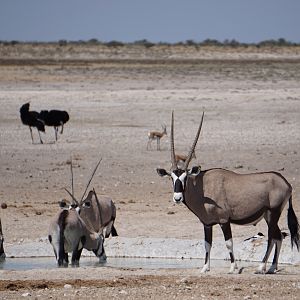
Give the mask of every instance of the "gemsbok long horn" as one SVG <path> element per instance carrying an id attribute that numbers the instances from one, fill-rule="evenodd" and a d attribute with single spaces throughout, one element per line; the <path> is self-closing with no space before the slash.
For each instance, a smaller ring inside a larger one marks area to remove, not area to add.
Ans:
<path id="1" fill-rule="evenodd" d="M 72 194 L 74 197 L 74 183 L 73 176 L 73 172 L 72 157 L 71 159 L 70 169 L 71 171 L 71 188 Z"/>
<path id="2" fill-rule="evenodd" d="M 92 174 L 90 179 L 89 180 L 85 190 L 81 198 L 80 203 L 81 203 L 84 197 L 91 182 L 94 176 L 96 171 L 102 160 L 102 159 L 101 157 L 95 168 Z"/>
<path id="3" fill-rule="evenodd" d="M 68 189 L 64 188 L 64 189 L 71 197 L 73 201 L 76 205 L 79 205 L 79 203 L 74 196 Z"/>
<path id="4" fill-rule="evenodd" d="M 71 159 L 70 167 L 71 177 L 71 189 L 72 193 L 68 190 L 65 188 L 64 189 L 71 197 L 73 201 L 72 205 L 73 204 L 76 203 L 74 204 L 79 205 L 79 203 L 76 199 L 74 195 L 74 185 L 73 174 L 73 170 L 72 157 Z"/>
<path id="5" fill-rule="evenodd" d="M 178 169 L 177 168 L 177 166 L 175 156 L 174 138 L 174 111 L 172 111 L 171 129 L 171 135 L 170 139 L 171 147 L 171 156 L 172 170 Z"/>
<path id="6" fill-rule="evenodd" d="M 192 146 L 185 162 L 184 168 L 182 169 L 187 170 L 189 164 L 192 158 L 193 153 L 195 150 L 195 148 L 199 138 L 202 126 L 204 117 L 204 112 L 203 110 L 201 121 L 195 138 Z"/>

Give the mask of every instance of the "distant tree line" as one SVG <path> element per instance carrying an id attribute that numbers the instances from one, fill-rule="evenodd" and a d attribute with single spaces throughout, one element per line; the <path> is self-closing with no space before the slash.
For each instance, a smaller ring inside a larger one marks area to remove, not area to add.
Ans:
<path id="1" fill-rule="evenodd" d="M 57 44 L 60 46 L 72 45 L 77 44 L 98 45 L 102 45 L 110 47 L 120 47 L 128 45 L 137 45 L 142 46 L 146 48 L 150 48 L 157 45 L 161 45 L 170 46 L 175 45 L 190 46 L 199 47 L 203 46 L 232 47 L 246 47 L 253 46 L 257 47 L 284 46 L 289 46 L 287 47 L 296 46 L 300 46 L 300 43 L 290 42 L 283 38 L 266 40 L 256 43 L 242 43 L 234 39 L 226 39 L 222 42 L 215 39 L 206 39 L 200 42 L 195 41 L 191 39 L 187 40 L 184 42 L 178 42 L 174 43 L 162 42 L 154 43 L 146 39 L 138 40 L 134 42 L 127 43 L 119 41 L 114 40 L 107 42 L 100 41 L 97 39 L 93 38 L 89 40 L 68 41 L 63 39 L 56 42 L 40 42 L 36 41 L 30 42 L 24 42 L 15 40 L 9 41 L 1 41 L 0 39 L 0 44 L 5 45 L 12 45 L 32 43 L 33 44 Z"/>

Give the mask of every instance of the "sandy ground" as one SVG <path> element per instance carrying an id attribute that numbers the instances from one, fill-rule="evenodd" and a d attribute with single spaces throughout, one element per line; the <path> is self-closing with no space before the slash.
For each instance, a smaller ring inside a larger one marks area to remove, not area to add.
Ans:
<path id="1" fill-rule="evenodd" d="M 178 153 L 186 153 L 191 146 L 203 109 L 206 113 L 203 129 L 196 152 L 197 159 L 190 164 L 200 164 L 203 169 L 215 167 L 227 168 L 241 173 L 273 170 L 281 172 L 293 186 L 295 212 L 300 217 L 299 145 L 300 139 L 300 63 L 298 50 L 293 53 L 261 52 L 243 57 L 240 50 L 235 54 L 225 52 L 223 61 L 220 51 L 216 54 L 212 51 L 209 57 L 182 56 L 174 55 L 177 60 L 161 57 L 157 60 L 112 60 L 70 61 L 41 60 L 40 62 L 23 60 L 17 62 L 1 60 L 0 69 L 0 142 L 1 162 L 0 201 L 7 203 L 8 209 L 0 211 L 6 243 L 11 244 L 37 240 L 46 237 L 50 219 L 58 209 L 57 202 L 67 196 L 63 189 L 70 186 L 69 160 L 73 158 L 76 195 L 80 196 L 99 157 L 104 158 L 92 183 L 98 194 L 105 194 L 112 197 L 117 207 L 116 227 L 121 237 L 150 237 L 192 239 L 203 239 L 203 229 L 197 218 L 182 205 L 176 205 L 171 202 L 171 184 L 168 180 L 159 178 L 155 171 L 156 167 L 170 168 L 169 136 L 161 139 L 161 151 L 156 151 L 155 141 L 150 151 L 146 150 L 148 130 L 159 130 L 164 122 L 169 130 L 171 111 L 175 110 L 175 146 Z M 225 270 L 219 270 L 224 275 L 199 276 L 199 269 L 187 270 L 165 270 L 157 271 L 110 269 L 93 271 L 94 277 L 89 279 L 90 271 L 81 268 L 74 270 L 40 271 L 38 278 L 27 272 L 1 271 L 0 298 L 15 299 L 28 292 L 33 297 L 79 297 L 88 298 L 101 295 L 111 298 L 141 298 L 169 299 L 180 297 L 185 299 L 196 298 L 300 298 L 299 276 L 290 269 L 285 275 L 267 276 L 258 276 L 251 273 L 232 276 L 227 275 Z M 53 109 L 64 109 L 70 113 L 70 119 L 58 141 L 54 144 L 54 130 L 47 127 L 43 145 L 39 144 L 37 133 L 34 129 L 35 144 L 31 143 L 29 129 L 20 123 L 19 107 L 29 100 L 32 110 Z M 262 222 L 255 227 L 233 227 L 234 239 L 241 240 L 260 231 L 266 233 L 266 225 Z M 0 48 L 1 58 L 17 58 L 8 51 Z M 287 230 L 285 210 L 279 223 L 282 230 Z M 217 226 L 214 231 L 215 238 L 221 238 L 221 231 Z M 63 287 L 68 282 L 73 287 Z"/>

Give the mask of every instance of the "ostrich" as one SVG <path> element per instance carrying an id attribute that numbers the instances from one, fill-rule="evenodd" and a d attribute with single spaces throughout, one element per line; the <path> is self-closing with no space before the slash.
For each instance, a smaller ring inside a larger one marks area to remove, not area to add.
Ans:
<path id="1" fill-rule="evenodd" d="M 20 110 L 20 114 L 21 120 L 24 125 L 28 125 L 30 130 L 31 135 L 32 143 L 34 143 L 32 131 L 32 128 L 30 127 L 35 127 L 37 128 L 40 140 L 40 143 L 43 144 L 43 142 L 41 138 L 40 131 L 45 132 L 45 126 L 43 121 L 41 120 L 40 115 L 38 112 L 34 111 L 29 111 L 30 103 L 28 102 L 21 106 Z"/>
<path id="2" fill-rule="evenodd" d="M 63 132 L 63 127 L 65 123 L 69 120 L 69 116 L 68 112 L 59 110 L 49 110 L 51 111 L 46 110 L 42 110 L 40 113 L 40 118 L 43 120 L 45 125 L 49 126 L 53 126 L 55 131 L 55 139 L 57 142 L 57 137 L 58 127 L 61 126 L 62 126 L 60 133 L 62 134 Z"/>

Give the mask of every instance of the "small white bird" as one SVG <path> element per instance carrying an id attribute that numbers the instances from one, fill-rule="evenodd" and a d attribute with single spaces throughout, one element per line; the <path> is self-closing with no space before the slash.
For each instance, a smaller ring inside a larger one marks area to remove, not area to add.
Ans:
<path id="1" fill-rule="evenodd" d="M 252 241 L 257 239 L 265 237 L 264 236 L 264 234 L 260 232 L 258 232 L 257 235 L 255 235 L 244 240 L 245 241 L 251 240 Z"/>

